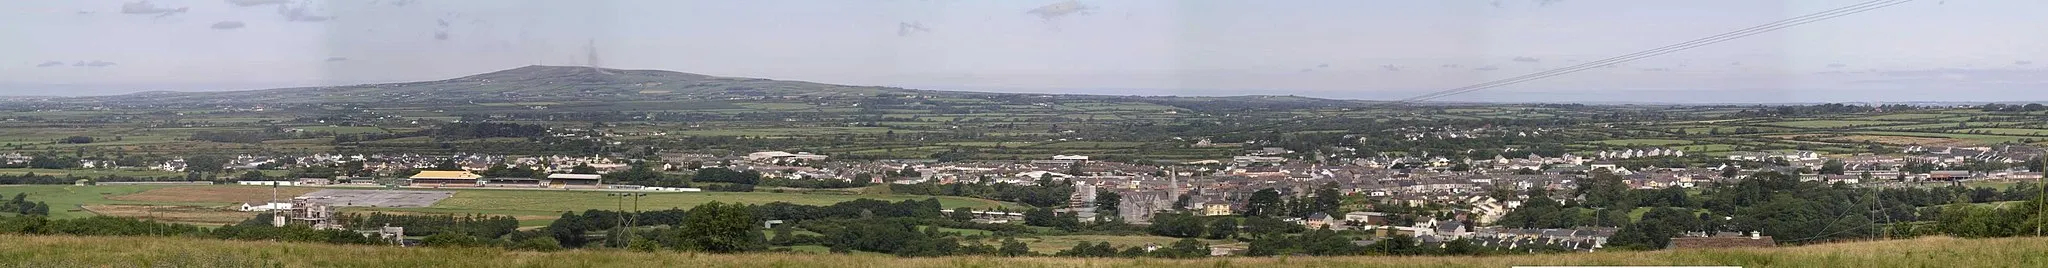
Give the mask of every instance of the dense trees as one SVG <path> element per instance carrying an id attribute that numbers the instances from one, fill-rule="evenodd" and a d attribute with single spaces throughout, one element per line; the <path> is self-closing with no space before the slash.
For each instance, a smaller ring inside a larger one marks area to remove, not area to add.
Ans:
<path id="1" fill-rule="evenodd" d="M 1276 190 L 1268 188 L 1259 190 L 1252 194 L 1247 202 L 1245 215 L 1250 216 L 1278 216 L 1286 214 L 1284 205 L 1279 194 Z"/>
<path id="2" fill-rule="evenodd" d="M 691 181 L 696 182 L 716 182 L 753 185 L 758 184 L 762 176 L 760 172 L 752 170 L 742 171 L 735 171 L 730 169 L 713 167 L 714 168 L 703 168 L 697 170 Z"/>
<path id="3" fill-rule="evenodd" d="M 1207 228 L 1207 222 L 1201 218 L 1193 215 L 1182 213 L 1154 213 L 1149 230 L 1152 234 L 1156 235 L 1181 238 L 1191 238 L 1203 236 L 1204 232 Z"/>
<path id="4" fill-rule="evenodd" d="M 3 202 L 0 202 L 0 213 L 13 213 L 21 215 L 26 215 L 45 216 L 49 215 L 49 209 L 48 204 L 41 202 L 37 202 L 28 200 L 25 193 L 18 193 L 13 197 Z"/>
<path id="5" fill-rule="evenodd" d="M 675 230 L 676 240 L 681 241 L 679 249 L 724 253 L 760 250 L 765 248 L 765 241 L 750 209 L 745 204 L 727 204 L 714 201 L 691 209 L 681 223 Z"/>

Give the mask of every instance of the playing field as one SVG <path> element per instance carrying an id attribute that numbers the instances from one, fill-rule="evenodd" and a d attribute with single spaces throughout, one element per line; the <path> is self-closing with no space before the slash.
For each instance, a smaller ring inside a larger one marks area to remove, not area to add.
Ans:
<path id="1" fill-rule="evenodd" d="M 219 185 L 215 186 L 181 186 L 151 189 L 138 193 L 109 197 L 110 200 L 129 201 L 160 202 L 197 202 L 234 203 L 266 201 L 273 199 L 273 187 L 263 186 Z M 319 190 L 315 188 L 295 187 L 276 187 L 275 192 L 275 197 L 282 201 L 288 201 L 293 197 Z"/>
<path id="2" fill-rule="evenodd" d="M 164 186 L 138 185 L 98 186 L 42 185 L 0 185 L 0 194 L 10 198 L 19 193 L 27 193 L 27 199 L 31 201 L 44 202 L 49 206 L 52 218 L 79 218 L 92 216 L 94 214 L 85 210 L 81 206 L 90 205 L 123 204 L 144 205 L 189 205 L 204 206 L 221 204 L 202 204 L 165 202 L 112 200 L 110 197 L 132 194 L 152 189 L 168 187 Z"/>

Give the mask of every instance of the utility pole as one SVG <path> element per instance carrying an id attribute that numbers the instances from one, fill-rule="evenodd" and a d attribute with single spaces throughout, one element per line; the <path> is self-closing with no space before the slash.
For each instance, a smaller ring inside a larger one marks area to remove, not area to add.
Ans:
<path id="1" fill-rule="evenodd" d="M 610 234 L 615 237 L 624 238 L 630 232 L 625 225 L 626 223 L 624 201 L 627 194 L 623 193 L 608 193 L 607 196 L 618 197 L 618 209 L 620 215 L 619 220 L 615 226 L 616 233 Z M 624 245 L 619 246 L 623 247 Z"/>

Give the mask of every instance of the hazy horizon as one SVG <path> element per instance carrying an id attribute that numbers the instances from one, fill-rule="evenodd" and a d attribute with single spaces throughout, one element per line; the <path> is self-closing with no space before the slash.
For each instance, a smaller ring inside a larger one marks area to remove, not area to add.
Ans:
<path id="1" fill-rule="evenodd" d="M 285 1 L 245 7 L 218 0 L 142 0 L 150 9 L 131 9 L 117 2 L 0 1 L 0 34 L 26 41 L 1 46 L 0 95 L 77 96 L 156 91 L 219 91 L 439 80 L 530 65 L 587 65 L 596 57 L 599 66 L 853 85 L 998 92 L 1185 96 L 1294 95 L 1322 98 L 1388 100 L 1547 70 L 1698 38 L 1862 1 L 1515 1 L 1013 1 L 979 2 L 939 0 L 863 1 L 465 1 Z M 2048 57 L 2048 35 L 2038 34 L 2048 20 L 2029 11 L 2048 10 L 2048 1 L 1919 1 L 1620 65 L 1441 99 L 1445 101 L 1528 102 L 1761 103 L 2048 100 L 2048 67 L 2033 62 Z"/>

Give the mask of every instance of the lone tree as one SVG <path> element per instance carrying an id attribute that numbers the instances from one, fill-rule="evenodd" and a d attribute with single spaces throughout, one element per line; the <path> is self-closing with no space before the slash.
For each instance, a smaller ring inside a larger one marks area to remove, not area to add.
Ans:
<path id="1" fill-rule="evenodd" d="M 729 204 L 714 201 L 706 204 L 700 205 L 688 211 L 680 226 L 680 231 L 675 233 L 679 236 L 672 239 L 682 242 L 683 249 L 720 253 L 728 253 L 758 250 L 765 247 L 762 235 L 754 221 L 751 210 L 745 205 L 735 203 Z"/>

